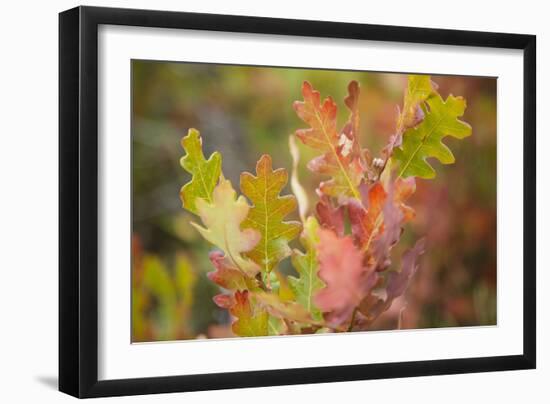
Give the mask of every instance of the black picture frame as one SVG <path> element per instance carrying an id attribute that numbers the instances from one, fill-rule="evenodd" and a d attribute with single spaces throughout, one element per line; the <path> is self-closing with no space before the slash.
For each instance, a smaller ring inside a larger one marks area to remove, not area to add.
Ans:
<path id="1" fill-rule="evenodd" d="M 536 157 L 536 36 L 528 35 L 312 21 L 160 11 L 87 7 L 77 7 L 59 14 L 59 307 L 59 390 L 79 398 L 283 385 L 494 371 L 535 368 L 536 364 Z M 523 209 L 524 225 L 523 246 L 523 351 L 521 355 L 306 368 L 114 380 L 98 381 L 98 100 L 98 28 L 99 24 L 284 35 L 465 46 L 518 49 L 523 51 L 524 68 L 523 113 L 524 168 Z"/>

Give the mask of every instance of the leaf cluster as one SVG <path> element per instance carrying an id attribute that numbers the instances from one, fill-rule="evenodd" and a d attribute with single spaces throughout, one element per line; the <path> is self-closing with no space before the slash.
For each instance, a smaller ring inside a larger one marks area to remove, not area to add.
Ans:
<path id="1" fill-rule="evenodd" d="M 444 164 L 454 163 L 454 155 L 442 141 L 446 135 L 461 139 L 471 134 L 471 127 L 460 119 L 467 104 L 461 97 L 450 96 L 444 101 L 429 76 L 410 75 L 405 90 L 403 104 L 397 117 L 395 130 L 378 158 L 359 144 L 360 88 L 357 82 L 351 81 L 344 103 L 350 116 L 341 127 L 337 123 L 338 108 L 331 96 L 323 99 L 310 83 L 304 82 L 302 89 L 303 100 L 294 102 L 295 113 L 307 125 L 290 136 L 290 151 L 294 160 L 291 187 L 295 195 L 280 195 L 288 181 L 288 171 L 283 168 L 273 169 L 271 156 L 264 153 L 257 162 L 255 173 L 243 172 L 240 178 L 240 195 L 222 173 L 222 157 L 217 151 L 205 159 L 199 132 L 193 128 L 181 142 L 186 153 L 180 164 L 192 177 L 182 188 L 180 194 L 184 208 L 198 216 L 203 224 L 192 223 L 205 239 L 217 248 L 209 256 L 215 271 L 209 273 L 210 280 L 219 286 L 221 293 L 214 297 L 215 304 L 229 311 L 233 319 L 232 330 L 237 336 L 254 336 L 366 330 L 400 296 L 404 295 L 417 267 L 417 258 L 424 252 L 425 243 L 422 238 L 402 256 L 399 270 L 394 269 L 392 251 L 399 241 L 405 224 L 415 218 L 415 211 L 406 203 L 416 189 L 415 178 L 432 179 L 436 172 L 426 159 L 434 157 Z M 294 138 L 320 154 L 306 164 L 311 173 L 325 177 L 317 189 L 318 200 L 311 209 L 296 175 L 300 154 Z M 280 262 L 289 256 L 298 276 L 286 276 L 279 269 Z M 298 207 L 302 222 L 285 220 Z M 298 237 L 303 249 L 292 249 L 288 244 Z"/>

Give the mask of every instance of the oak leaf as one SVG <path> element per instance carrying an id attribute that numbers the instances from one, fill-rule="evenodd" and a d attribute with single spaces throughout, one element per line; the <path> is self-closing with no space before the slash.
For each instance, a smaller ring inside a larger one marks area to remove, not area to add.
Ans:
<path id="1" fill-rule="evenodd" d="M 214 296 L 213 300 L 220 308 L 230 308 L 234 303 L 234 299 L 233 292 L 239 290 L 254 290 L 259 288 L 258 282 L 255 278 L 251 278 L 247 276 L 241 271 L 235 267 L 231 260 L 224 256 L 223 252 L 219 251 L 213 251 L 209 254 L 209 258 L 215 268 L 215 271 L 209 272 L 207 275 L 210 280 L 230 293 L 224 293 Z"/>
<path id="2" fill-rule="evenodd" d="M 388 194 L 385 190 L 381 182 L 376 182 L 370 186 L 366 192 L 361 189 L 362 193 L 362 204 L 358 201 L 352 200 L 347 204 L 352 233 L 357 243 L 360 247 L 362 251 L 368 251 L 373 246 L 373 242 L 383 234 L 385 230 L 385 223 L 384 208 L 385 204 L 393 201 L 393 204 L 401 210 L 401 214 L 393 211 L 395 207 L 389 206 L 385 209 L 389 219 L 395 218 L 395 220 L 391 220 L 392 225 L 391 229 L 396 232 L 400 231 L 399 227 L 414 218 L 416 212 L 404 202 L 415 192 L 415 182 L 414 178 L 397 178 L 394 183 L 389 185 L 391 189 L 392 197 L 391 201 L 388 201 Z"/>
<path id="3" fill-rule="evenodd" d="M 344 232 L 344 221 L 345 205 L 334 206 L 329 197 L 321 194 L 319 202 L 316 205 L 316 212 L 320 223 L 324 228 L 332 230 L 339 236 L 343 236 Z"/>
<path id="4" fill-rule="evenodd" d="M 361 149 L 359 142 L 359 133 L 360 123 L 359 108 L 360 88 L 357 81 L 351 81 L 348 85 L 348 95 L 345 97 L 344 102 L 350 113 L 347 123 L 343 127 L 342 132 L 346 137 L 352 141 L 352 151 L 353 155 L 358 157 L 358 160 L 363 171 L 363 175 L 370 180 L 375 178 L 376 174 L 373 166 L 372 165 L 372 158 L 368 149 Z"/>
<path id="5" fill-rule="evenodd" d="M 295 221 L 285 222 L 283 218 L 296 209 L 297 204 L 296 199 L 293 195 L 279 196 L 280 193 L 288 181 L 288 175 L 285 169 L 272 170 L 272 158 L 268 155 L 263 155 L 257 163 L 256 170 L 256 176 L 246 172 L 241 174 L 240 181 L 242 192 L 253 204 L 241 227 L 254 229 L 261 235 L 260 240 L 252 250 L 247 251 L 245 255 L 259 265 L 264 272 L 269 272 L 284 258 L 290 255 L 291 250 L 287 243 L 299 235 L 301 228 L 301 224 Z"/>
<path id="6" fill-rule="evenodd" d="M 209 254 L 209 258 L 216 270 L 208 273 L 207 275 L 210 280 L 225 289 L 232 290 L 242 290 L 249 289 L 252 279 L 243 274 L 243 272 L 238 269 L 232 264 L 230 260 L 225 257 L 221 251 L 213 251 Z"/>
<path id="7" fill-rule="evenodd" d="M 236 197 L 236 193 L 232 186 L 230 181 L 222 178 L 214 190 L 211 203 L 201 198 L 197 199 L 196 204 L 197 210 L 205 227 L 192 223 L 206 240 L 221 249 L 237 268 L 249 276 L 254 276 L 260 269 L 254 262 L 241 255 L 250 251 L 259 243 L 261 236 L 257 230 L 249 228 L 241 230 L 241 224 L 248 215 L 250 207 L 243 196 Z"/>
<path id="8" fill-rule="evenodd" d="M 180 197 L 184 208 L 197 215 L 196 201 L 201 198 L 212 204 L 212 193 L 217 183 L 221 173 L 222 158 L 220 152 L 214 152 L 206 161 L 202 149 L 202 140 L 199 132 L 195 129 L 189 129 L 188 134 L 182 139 L 181 144 L 187 154 L 180 159 L 181 166 L 192 175 L 191 180 L 182 187 L 180 191 Z"/>
<path id="9" fill-rule="evenodd" d="M 390 272 L 388 278 L 385 290 L 387 294 L 383 300 L 370 293 L 363 299 L 359 306 L 359 310 L 363 317 L 361 320 L 363 328 L 367 327 L 385 311 L 389 309 L 395 299 L 404 294 L 410 283 L 418 267 L 417 264 L 418 257 L 424 253 L 425 243 L 425 239 L 421 239 L 416 242 L 415 246 L 404 253 L 402 259 L 400 272 Z"/>
<path id="10" fill-rule="evenodd" d="M 346 134 L 349 139 L 357 139 L 359 130 L 359 115 L 358 111 L 359 107 L 359 96 L 360 90 L 357 81 L 351 81 L 348 86 L 348 96 L 344 100 L 345 105 L 346 105 L 350 112 L 350 115 L 348 121 L 344 127 L 342 132 Z"/>
<path id="11" fill-rule="evenodd" d="M 409 75 L 407 87 L 404 94 L 403 109 L 399 111 L 395 133 L 391 135 L 387 144 L 382 151 L 386 164 L 393 153 L 394 148 L 401 146 L 403 133 L 408 129 L 418 125 L 424 118 L 424 113 L 420 105 L 431 95 L 434 90 L 435 84 L 430 81 L 430 76 L 424 75 Z"/>
<path id="12" fill-rule="evenodd" d="M 363 251 L 368 250 L 375 236 L 383 231 L 383 217 L 382 212 L 387 196 L 383 186 L 379 181 L 369 188 L 367 194 L 362 199 L 362 203 L 351 201 L 348 205 L 348 211 L 350 219 L 352 232 L 355 238 L 357 243 Z"/>
<path id="13" fill-rule="evenodd" d="M 289 276 L 288 281 L 296 297 L 297 302 L 301 304 L 311 315 L 312 319 L 318 321 L 322 321 L 322 313 L 315 303 L 314 300 L 316 294 L 324 285 L 318 274 L 319 267 L 317 259 L 317 245 L 319 242 L 318 230 L 320 225 L 314 217 L 309 217 L 305 223 L 301 238 L 301 243 L 307 249 L 305 254 L 298 250 L 294 250 L 291 259 L 293 266 L 299 274 L 299 278 Z"/>
<path id="14" fill-rule="evenodd" d="M 398 119 L 397 128 L 397 132 L 403 133 L 405 130 L 413 127 L 420 123 L 424 117 L 424 114 L 420 106 L 433 93 L 435 85 L 431 81 L 430 76 L 426 75 L 409 75 L 407 87 L 404 96 L 403 109 Z"/>
<path id="15" fill-rule="evenodd" d="M 418 257 L 424 253 L 425 249 L 425 239 L 418 240 L 413 248 L 404 253 L 402 259 L 401 272 L 392 272 L 389 274 L 388 283 L 386 290 L 387 294 L 387 299 L 392 300 L 400 296 L 404 293 L 408 286 L 418 267 L 417 262 Z"/>
<path id="16" fill-rule="evenodd" d="M 269 315 L 267 311 L 255 304 L 251 304 L 249 291 L 245 290 L 235 292 L 234 299 L 234 303 L 230 309 L 230 313 L 236 318 L 232 325 L 232 330 L 236 335 L 245 337 L 256 336 L 264 336 L 268 335 L 268 325 Z"/>
<path id="17" fill-rule="evenodd" d="M 420 124 L 405 131 L 403 135 L 403 141 L 401 145 L 393 150 L 393 158 L 399 165 L 398 177 L 408 177 L 415 176 L 427 179 L 436 177 L 433 167 L 425 159 L 432 157 L 437 158 L 442 164 L 452 164 L 455 160 L 454 156 L 450 150 L 442 141 L 443 137 L 450 136 L 461 139 L 471 135 L 471 127 L 466 123 L 458 119 L 463 115 L 466 107 L 466 101 L 461 97 L 455 97 L 450 94 L 444 102 L 439 94 L 435 93 L 428 98 L 423 106 L 424 118 Z"/>
<path id="18" fill-rule="evenodd" d="M 355 246 L 351 237 L 347 236 L 339 238 L 332 230 L 320 229 L 318 246 L 319 276 L 326 286 L 317 293 L 314 300 L 316 304 L 322 311 L 327 313 L 326 320 L 332 325 L 339 325 L 348 320 L 355 308 L 367 293 L 367 279 L 371 271 L 363 265 L 363 254 Z"/>
<path id="19" fill-rule="evenodd" d="M 302 87 L 302 94 L 305 101 L 294 101 L 294 108 L 298 116 L 310 127 L 306 129 L 300 129 L 296 131 L 296 135 L 305 145 L 325 153 L 308 162 L 308 168 L 314 172 L 331 176 L 331 180 L 321 183 L 319 189 L 327 195 L 337 197 L 360 197 L 357 187 L 362 179 L 365 168 L 362 163 L 361 155 L 356 152 L 359 148 L 355 137 L 349 137 L 346 133 L 337 131 L 337 107 L 331 97 L 327 97 L 322 103 L 320 93 L 314 89 L 307 80 Z"/>

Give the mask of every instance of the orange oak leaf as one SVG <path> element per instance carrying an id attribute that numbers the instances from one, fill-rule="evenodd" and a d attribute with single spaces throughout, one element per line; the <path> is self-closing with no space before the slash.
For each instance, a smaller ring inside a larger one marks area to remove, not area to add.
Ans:
<path id="1" fill-rule="evenodd" d="M 368 188 L 368 191 L 363 191 L 364 183 L 360 188 L 362 195 L 362 204 L 354 200 L 350 200 L 348 204 L 348 213 L 350 218 L 352 233 L 357 243 L 363 251 L 368 251 L 376 239 L 384 233 L 384 223 L 386 220 L 384 214 L 384 209 L 388 196 L 381 182 L 376 182 Z M 394 227 L 402 225 L 415 217 L 415 211 L 404 202 L 415 192 L 415 183 L 414 178 L 406 178 L 408 179 L 397 178 L 391 187 L 393 204 L 401 210 L 401 216 L 394 213 L 392 207 L 388 207 L 386 212 L 390 218 L 395 216 L 398 221 L 392 223 Z"/>
<path id="2" fill-rule="evenodd" d="M 382 211 L 387 195 L 381 183 L 377 182 L 368 189 L 367 195 L 363 197 L 363 204 L 352 200 L 348 205 L 348 212 L 350 219 L 352 231 L 357 243 L 363 251 L 368 250 L 374 237 L 383 231 L 383 218 Z"/>
<path id="3" fill-rule="evenodd" d="M 306 129 L 300 129 L 296 131 L 296 135 L 305 145 L 325 153 L 308 162 L 308 168 L 314 172 L 331 176 L 331 180 L 321 183 L 319 189 L 325 194 L 336 197 L 353 197 L 359 199 L 360 195 L 357 188 L 363 176 L 364 168 L 361 153 L 358 153 L 359 147 L 353 133 L 354 122 L 351 123 L 347 132 L 340 133 L 337 128 L 337 107 L 332 98 L 328 96 L 321 104 L 321 97 L 319 92 L 313 89 L 310 83 L 306 81 L 301 88 L 304 101 L 294 101 L 294 108 L 298 116 L 310 127 Z M 353 108 L 355 96 L 349 101 Z"/>

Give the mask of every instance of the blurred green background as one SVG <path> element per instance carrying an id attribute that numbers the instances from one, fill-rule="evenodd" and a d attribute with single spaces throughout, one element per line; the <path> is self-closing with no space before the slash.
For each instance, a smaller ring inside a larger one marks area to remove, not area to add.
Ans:
<path id="1" fill-rule="evenodd" d="M 241 171 L 254 171 L 256 161 L 264 152 L 272 155 L 274 168 L 283 167 L 291 170 L 291 158 L 288 148 L 288 136 L 303 125 L 292 108 L 293 101 L 301 99 L 301 84 L 306 79 L 324 96 L 332 96 L 340 107 L 340 125 L 348 116 L 343 103 L 349 81 L 355 80 L 360 83 L 361 144 L 376 157 L 395 128 L 397 106 L 401 106 L 407 75 L 398 74 L 180 63 L 133 60 L 132 65 L 132 169 L 133 193 L 132 338 L 133 342 L 231 336 L 228 313 L 213 304 L 212 297 L 219 292 L 206 276 L 212 268 L 207 256 L 211 248 L 188 223 L 198 219 L 181 208 L 179 189 L 190 177 L 178 164 L 183 152 L 179 142 L 191 126 L 200 130 L 206 156 L 218 149 L 223 155 L 223 172 L 237 190 Z M 449 94 L 465 96 L 468 106 L 463 119 L 473 127 L 473 136 L 462 141 L 448 138 L 444 141 L 455 153 L 456 163 L 447 167 L 433 161 L 437 174 L 436 180 L 417 180 L 417 191 L 410 201 L 418 216 L 407 228 L 396 254 L 411 246 L 418 237 L 427 236 L 427 249 L 407 296 L 402 328 L 488 325 L 496 323 L 496 78 L 431 75 L 443 98 Z M 316 154 L 300 144 L 300 180 L 314 201 L 314 189 L 322 178 L 309 172 L 304 165 Z M 397 303 L 373 324 L 373 329 L 394 329 L 402 301 Z M 288 259 L 283 261 L 284 273 L 292 272 Z"/>

